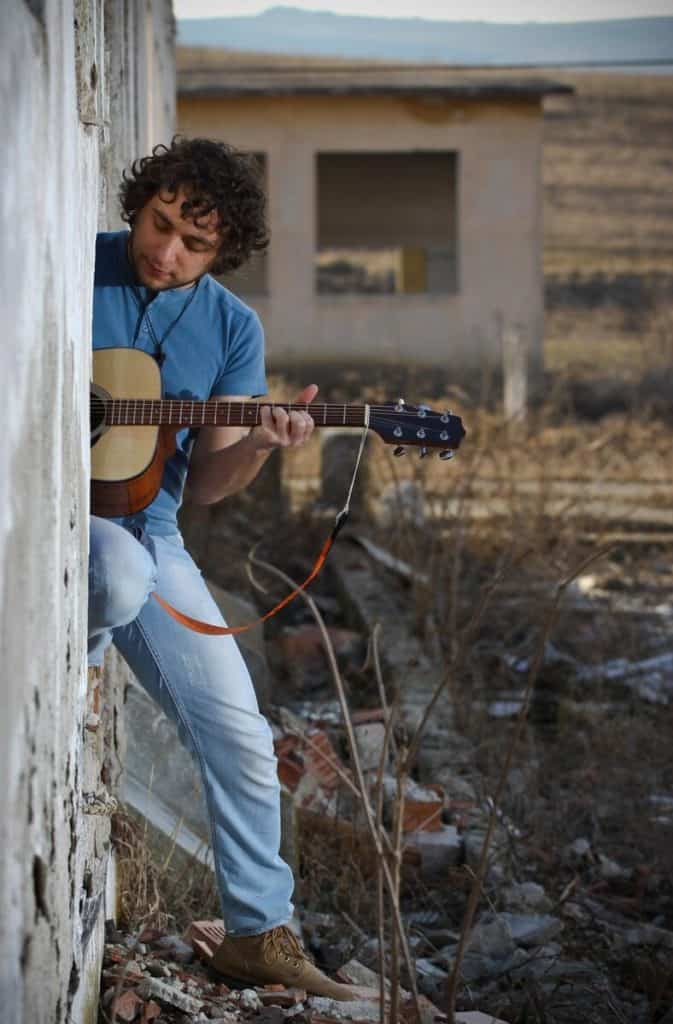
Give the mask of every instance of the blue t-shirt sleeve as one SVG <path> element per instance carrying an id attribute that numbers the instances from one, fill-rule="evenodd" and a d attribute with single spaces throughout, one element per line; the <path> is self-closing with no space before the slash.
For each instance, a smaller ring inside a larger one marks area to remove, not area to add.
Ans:
<path id="1" fill-rule="evenodd" d="M 212 396 L 229 395 L 248 395 L 255 396 L 267 394 L 264 355 L 264 334 L 262 325 L 256 313 L 249 311 L 249 315 L 238 317 L 228 339 L 226 365 L 214 384 L 211 392 Z"/>

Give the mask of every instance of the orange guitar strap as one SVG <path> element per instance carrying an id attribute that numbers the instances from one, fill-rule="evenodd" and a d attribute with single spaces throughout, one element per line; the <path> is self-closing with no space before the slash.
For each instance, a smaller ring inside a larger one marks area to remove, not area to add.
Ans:
<path id="1" fill-rule="evenodd" d="M 346 521 L 347 515 L 342 511 L 337 518 L 336 523 L 324 544 L 317 558 L 311 571 L 302 584 L 292 591 L 269 611 L 259 618 L 247 624 L 231 627 L 225 627 L 204 622 L 186 615 L 178 610 L 166 601 L 155 592 L 152 595 L 171 617 L 186 627 L 201 634 L 217 636 L 238 634 L 246 631 L 264 622 L 272 617 L 293 600 L 301 592 L 306 589 L 319 573 L 325 562 L 328 554 L 340 530 Z"/>
<path id="2" fill-rule="evenodd" d="M 350 509 L 351 498 L 367 436 L 369 424 L 369 406 L 365 404 L 365 424 L 353 473 L 344 507 L 337 516 L 335 524 L 321 550 L 311 571 L 305 580 L 269 611 L 259 618 L 247 624 L 231 627 L 227 627 L 206 623 L 182 613 L 154 592 L 152 596 L 169 615 L 185 627 L 201 634 L 216 636 L 240 634 L 270 619 L 293 600 L 310 585 L 322 568 L 337 536 L 347 519 Z"/>

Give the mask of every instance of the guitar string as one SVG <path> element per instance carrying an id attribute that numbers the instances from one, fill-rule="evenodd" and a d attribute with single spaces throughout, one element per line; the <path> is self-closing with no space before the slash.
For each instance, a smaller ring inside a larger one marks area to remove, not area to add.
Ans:
<path id="1" fill-rule="evenodd" d="M 317 411 L 325 410 L 343 415 L 343 410 L 359 412 L 365 410 L 365 404 L 316 403 L 250 402 L 224 402 L 211 399 L 206 400 L 137 398 L 119 398 L 103 399 L 98 396 L 91 396 L 92 402 L 106 409 L 112 406 L 123 408 L 123 403 L 153 403 L 161 405 L 193 405 L 210 410 L 225 409 L 229 406 L 233 409 L 253 409 L 264 407 L 284 408 L 290 411 L 310 411 L 312 407 Z M 454 413 L 441 413 L 431 410 L 423 417 L 418 417 L 412 407 L 407 406 L 402 410 L 396 410 L 394 403 L 376 405 L 369 403 L 369 410 L 376 410 L 385 413 L 413 416 L 417 418 L 429 418 L 445 415 L 456 418 Z"/>

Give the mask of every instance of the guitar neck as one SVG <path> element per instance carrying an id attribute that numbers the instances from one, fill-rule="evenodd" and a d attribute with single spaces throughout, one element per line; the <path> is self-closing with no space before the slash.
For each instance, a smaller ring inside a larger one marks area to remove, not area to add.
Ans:
<path id="1" fill-rule="evenodd" d="M 265 407 L 280 408 L 286 411 L 309 411 L 317 427 L 340 426 L 365 426 L 365 405 L 307 403 L 231 402 L 214 400 L 198 401 L 171 399 L 108 399 L 103 402 L 105 423 L 110 426 L 172 426 L 177 428 L 211 426 L 240 426 L 253 427 L 261 423 L 261 410 Z"/>

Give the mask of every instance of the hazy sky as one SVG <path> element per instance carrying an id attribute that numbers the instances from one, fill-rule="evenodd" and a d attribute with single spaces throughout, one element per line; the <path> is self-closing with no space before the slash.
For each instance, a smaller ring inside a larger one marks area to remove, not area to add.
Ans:
<path id="1" fill-rule="evenodd" d="M 383 17 L 418 17 L 439 20 L 482 20 L 504 22 L 531 21 L 567 21 L 663 15 L 673 15 L 673 0 L 472 0 L 460 2 L 456 0 L 276 0 L 173 0 L 176 18 L 184 18 L 253 15 L 274 6 L 289 6 L 316 11 L 330 11 L 341 14 L 373 15 Z"/>

